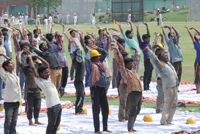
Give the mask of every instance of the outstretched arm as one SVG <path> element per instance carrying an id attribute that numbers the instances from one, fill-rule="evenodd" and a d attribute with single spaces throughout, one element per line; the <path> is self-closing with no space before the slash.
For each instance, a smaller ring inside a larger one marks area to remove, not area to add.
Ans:
<path id="1" fill-rule="evenodd" d="M 117 21 L 116 22 L 116 23 L 119 27 L 121 32 L 123 32 L 123 30 L 121 26 L 121 23 Z"/>
<path id="2" fill-rule="evenodd" d="M 147 30 L 147 34 L 150 35 L 150 33 L 148 25 L 146 22 L 142 23 L 146 26 Z"/>
<path id="3" fill-rule="evenodd" d="M 161 43 L 165 44 L 164 43 L 164 38 L 162 34 L 161 33 L 159 34 L 161 38 Z"/>
<path id="4" fill-rule="evenodd" d="M 192 29 L 187 26 L 184 26 L 187 30 L 193 42 L 195 41 L 195 40 L 190 30 Z"/>
<path id="5" fill-rule="evenodd" d="M 131 21 L 126 21 L 130 24 L 131 30 L 132 32 L 133 30 L 133 26 Z"/>
<path id="6" fill-rule="evenodd" d="M 22 40 L 26 40 L 25 39 L 20 29 L 18 28 L 16 28 L 14 29 L 18 30 L 21 36 Z"/>
<path id="7" fill-rule="evenodd" d="M 200 33 L 200 31 L 194 27 L 191 27 L 190 30 L 194 29 L 199 35 Z"/>
<path id="8" fill-rule="evenodd" d="M 114 28 L 108 28 L 108 30 L 113 30 L 117 32 L 121 32 L 120 31 Z"/>
<path id="9" fill-rule="evenodd" d="M 159 34 L 156 32 L 154 33 L 156 37 L 155 36 L 154 42 L 157 43 L 158 39 L 160 34 Z"/>
<path id="10" fill-rule="evenodd" d="M 137 35 L 140 35 L 139 30 L 139 24 L 135 24 L 135 26 L 137 29 Z"/>
<path id="11" fill-rule="evenodd" d="M 178 31 L 172 26 L 172 28 L 175 32 L 176 35 L 179 35 Z"/>

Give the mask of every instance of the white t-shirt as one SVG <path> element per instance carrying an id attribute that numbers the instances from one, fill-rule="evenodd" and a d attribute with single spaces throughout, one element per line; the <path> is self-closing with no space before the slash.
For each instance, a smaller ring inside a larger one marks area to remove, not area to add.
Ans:
<path id="1" fill-rule="evenodd" d="M 37 19 L 40 19 L 40 15 L 37 15 Z"/>
<path id="2" fill-rule="evenodd" d="M 22 22 L 23 18 L 23 16 L 19 16 L 19 22 Z"/>
<path id="3" fill-rule="evenodd" d="M 77 16 L 73 16 L 74 21 L 77 21 L 78 17 Z"/>
<path id="4" fill-rule="evenodd" d="M 44 22 L 46 26 L 48 23 L 48 19 L 45 19 Z"/>
<path id="5" fill-rule="evenodd" d="M 68 20 L 70 16 L 70 15 L 68 13 L 66 16 Z"/>
<path id="6" fill-rule="evenodd" d="M 28 21 L 28 16 L 26 14 L 25 19 L 25 21 Z"/>
<path id="7" fill-rule="evenodd" d="M 5 83 L 6 83 L 4 93 L 4 102 L 20 102 L 21 100 L 21 89 L 20 85 L 19 78 L 15 73 L 15 71 L 14 69 L 12 73 L 6 71 L 2 68 L 0 68 L 0 76 Z"/>
<path id="8" fill-rule="evenodd" d="M 48 21 L 49 19 L 49 23 L 50 25 L 52 21 L 52 17 L 50 15 L 49 17 Z"/>
<path id="9" fill-rule="evenodd" d="M 34 77 L 35 81 L 39 87 L 44 93 L 45 95 L 47 108 L 49 108 L 56 105 L 60 104 L 60 100 L 58 94 L 58 92 L 54 84 L 51 80 L 50 77 L 48 79 L 44 79 L 39 77 L 39 78 Z"/>
<path id="10" fill-rule="evenodd" d="M 14 23 L 15 17 L 13 15 L 11 18 L 11 22 L 12 20 Z"/>
<path id="11" fill-rule="evenodd" d="M 8 19 L 8 15 L 7 14 L 3 14 L 3 19 Z"/>
<path id="12" fill-rule="evenodd" d="M 131 14 L 128 14 L 128 19 L 130 22 L 131 18 Z"/>

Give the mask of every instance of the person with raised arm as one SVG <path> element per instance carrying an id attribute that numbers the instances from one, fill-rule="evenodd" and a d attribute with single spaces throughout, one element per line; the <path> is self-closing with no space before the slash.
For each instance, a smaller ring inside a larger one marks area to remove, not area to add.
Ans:
<path id="1" fill-rule="evenodd" d="M 143 51 L 144 57 L 144 72 L 143 83 L 144 91 L 150 90 L 150 84 L 152 76 L 153 67 L 150 61 L 149 56 L 147 53 L 147 51 Z M 150 35 L 149 28 L 147 23 L 142 23 L 146 26 L 147 32 L 147 34 L 144 34 L 142 37 L 142 41 L 141 39 L 139 31 L 139 26 L 140 25 L 136 24 L 135 25 L 137 29 L 137 37 L 140 49 L 143 50 L 146 46 L 150 46 L 149 47 L 151 50 L 150 39 L 151 36 Z"/>
<path id="2" fill-rule="evenodd" d="M 171 63 L 169 61 L 168 52 L 162 47 L 158 45 L 155 46 L 161 48 L 161 52 L 160 52 L 157 57 L 154 52 L 147 46 L 148 47 L 145 47 L 143 51 L 148 51 L 148 54 L 150 57 L 151 62 L 154 67 L 155 71 L 156 69 L 160 75 L 162 79 L 162 83 L 164 94 L 164 104 L 162 112 L 162 116 L 160 122 L 161 125 L 168 125 L 172 124 L 172 122 L 176 109 L 178 101 L 178 88 L 179 82 L 175 69 Z"/>
<path id="3" fill-rule="evenodd" d="M 130 24 L 131 30 L 127 30 L 125 33 L 123 30 L 120 22 L 116 22 L 116 23 L 119 27 L 122 35 L 126 43 L 129 47 L 129 48 L 133 47 L 136 48 L 139 55 L 139 61 L 137 65 L 136 73 L 138 73 L 141 59 L 140 50 L 140 49 L 135 39 L 134 38 L 134 33 L 133 29 L 132 22 L 129 21 L 128 23 Z M 132 49 L 130 49 L 132 55 L 131 56 L 132 59 L 134 59 L 135 51 Z"/>
<path id="4" fill-rule="evenodd" d="M 67 39 L 69 43 L 69 39 L 70 41 L 71 39 L 75 41 L 81 50 L 82 50 L 80 41 L 79 40 L 79 34 L 77 33 L 78 31 L 74 29 L 70 28 L 67 30 L 71 32 L 69 32 L 71 36 L 71 37 L 68 36 L 65 30 L 65 26 L 63 25 L 62 24 L 63 28 L 63 34 Z M 70 72 L 71 80 L 75 79 L 74 78 L 74 63 L 72 63 L 71 66 Z M 73 53 L 76 49 L 76 45 L 73 41 L 71 44 L 71 49 Z"/>
<path id="5" fill-rule="evenodd" d="M 18 116 L 18 109 L 21 102 L 21 90 L 19 81 L 19 77 L 16 75 L 15 71 L 15 67 L 14 63 L 9 57 L 4 54 L 0 53 L 0 56 L 2 56 L 6 59 L 0 67 L 0 76 L 5 83 L 4 98 L 5 119 L 4 126 L 4 134 L 16 134 L 16 127 Z"/>
<path id="6" fill-rule="evenodd" d="M 182 68 L 183 57 L 182 56 L 182 50 L 179 44 L 179 42 L 180 36 L 178 32 L 173 26 L 169 26 L 170 34 L 170 38 L 169 47 L 172 52 L 172 64 L 174 67 L 176 71 L 179 81 L 179 83 L 181 82 Z M 174 31 L 176 35 L 174 35 L 173 31 L 174 29 Z"/>
<path id="7" fill-rule="evenodd" d="M 196 93 L 200 94 L 198 93 L 200 93 L 200 31 L 193 27 L 190 28 L 187 26 L 184 27 L 187 29 L 190 36 L 193 42 L 194 48 L 196 51 L 196 57 L 194 65 L 195 78 L 194 83 L 196 87 Z M 193 37 L 193 34 L 192 36 L 191 30 L 195 30 L 196 32 Z"/>
<path id="8" fill-rule="evenodd" d="M 35 126 L 36 123 L 37 124 L 40 125 L 42 124 L 38 121 L 39 115 L 41 104 L 41 99 L 40 90 L 34 79 L 33 73 L 30 67 L 29 68 L 30 62 L 29 58 L 26 59 L 27 65 L 27 66 L 22 63 L 21 56 L 24 51 L 25 50 L 21 49 L 23 50 L 18 52 L 18 57 L 17 61 L 19 62 L 19 65 L 23 72 L 26 77 L 27 93 L 25 100 L 26 98 L 26 103 L 27 109 L 26 107 L 27 117 L 29 121 L 29 125 L 31 126 Z M 32 60 L 33 60 L 35 66 L 38 67 L 37 60 L 38 55 L 35 55 Z M 34 110 L 34 114 L 35 124 L 32 122 L 32 114 Z M 29 54 L 32 52 L 28 51 L 28 55 Z"/>
<path id="9" fill-rule="evenodd" d="M 38 56 L 38 58 L 42 61 L 43 65 L 39 66 L 38 69 L 35 66 L 33 62 L 32 55 L 28 55 L 28 59 L 30 60 L 29 66 L 32 70 L 34 77 L 34 79 L 39 88 L 43 91 L 45 96 L 47 109 L 48 123 L 46 131 L 46 134 L 56 134 L 57 130 L 58 127 L 61 121 L 61 117 L 62 109 L 60 102 L 60 101 L 57 90 L 55 86 L 50 77 L 50 73 L 49 67 L 50 69 L 48 62 L 42 58 Z"/>
<path id="10" fill-rule="evenodd" d="M 127 128 L 129 132 L 136 132 L 136 130 L 134 128 L 134 124 L 136 120 L 138 114 L 140 113 L 142 101 L 142 91 L 143 91 L 141 82 L 140 81 L 136 72 L 137 65 L 139 61 L 139 55 L 136 48 L 132 47 L 130 48 L 132 49 L 136 52 L 135 53 L 134 59 L 130 58 L 126 58 L 124 59 L 117 46 L 116 43 L 111 43 L 112 46 L 116 54 L 117 55 L 115 55 L 118 60 L 119 70 L 121 74 L 122 77 L 126 80 L 127 84 L 127 89 L 129 105 L 129 112 Z"/>
<path id="11" fill-rule="evenodd" d="M 106 69 L 104 65 L 103 66 L 103 61 L 104 61 L 108 54 L 108 52 L 102 48 L 95 49 L 91 49 L 91 48 L 87 46 L 88 51 L 85 57 L 86 67 L 89 71 L 89 80 L 87 84 L 90 86 L 90 92 L 92 103 L 93 122 L 94 124 L 95 133 L 100 134 L 101 134 L 100 129 L 99 118 L 100 108 L 102 111 L 103 121 L 103 131 L 105 131 L 110 133 L 113 131 L 108 130 L 108 124 L 107 126 L 108 120 L 108 116 L 109 110 L 105 87 L 106 85 Z"/>
<path id="12" fill-rule="evenodd" d="M 85 91 L 84 93 L 84 86 L 83 82 L 85 70 L 85 66 L 84 65 L 82 56 L 82 52 L 77 44 L 74 40 L 70 40 L 68 47 L 68 51 L 70 54 L 70 58 L 71 56 L 72 61 L 74 64 L 74 69 L 76 70 L 75 75 L 74 85 L 76 90 L 76 96 L 77 98 L 75 104 L 75 113 L 76 115 L 83 114 L 83 108 L 82 110 L 84 98 Z M 76 49 L 73 53 L 71 49 L 71 44 L 73 41 L 76 45 Z"/>

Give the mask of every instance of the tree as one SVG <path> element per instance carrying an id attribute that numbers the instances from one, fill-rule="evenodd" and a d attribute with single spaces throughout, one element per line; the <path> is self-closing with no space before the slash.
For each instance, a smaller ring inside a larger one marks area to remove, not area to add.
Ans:
<path id="1" fill-rule="evenodd" d="M 26 4 L 30 6 L 44 7 L 42 8 L 47 7 L 47 14 L 49 14 L 49 11 L 51 7 L 55 12 L 56 10 L 56 8 L 62 4 L 62 0 L 23 0 L 28 3 Z"/>

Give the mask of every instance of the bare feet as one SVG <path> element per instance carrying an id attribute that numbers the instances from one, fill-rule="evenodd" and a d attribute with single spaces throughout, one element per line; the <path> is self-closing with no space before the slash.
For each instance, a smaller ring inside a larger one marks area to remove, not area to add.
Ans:
<path id="1" fill-rule="evenodd" d="M 98 132 L 94 132 L 97 134 L 102 134 L 99 130 Z"/>
<path id="2" fill-rule="evenodd" d="M 104 132 L 112 133 L 113 132 L 109 130 L 107 130 L 105 131 Z"/>
<path id="3" fill-rule="evenodd" d="M 29 120 L 29 125 L 31 126 L 35 126 L 37 125 L 33 124 L 32 119 Z"/>
<path id="4" fill-rule="evenodd" d="M 121 122 L 125 122 L 125 120 L 120 120 L 122 121 L 118 121 Z"/>
<path id="5" fill-rule="evenodd" d="M 0 100 L 4 100 L 4 98 L 0 98 Z"/>
<path id="6" fill-rule="evenodd" d="M 129 132 L 138 132 L 134 129 L 130 129 L 132 130 L 129 130 Z"/>
<path id="7" fill-rule="evenodd" d="M 35 124 L 40 125 L 44 125 L 44 124 L 39 122 L 35 122 Z"/>
<path id="8" fill-rule="evenodd" d="M 38 120 L 38 118 L 35 119 L 35 124 L 39 125 L 43 125 L 43 123 L 40 123 Z"/>

